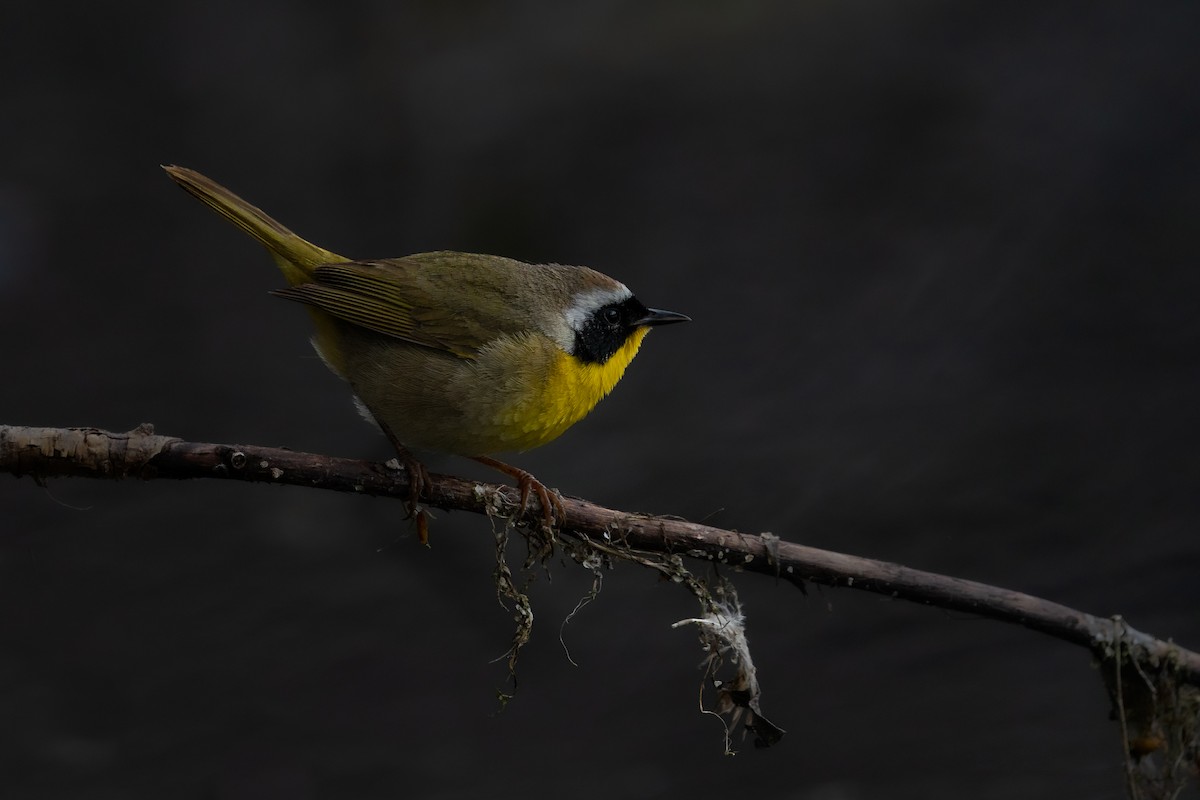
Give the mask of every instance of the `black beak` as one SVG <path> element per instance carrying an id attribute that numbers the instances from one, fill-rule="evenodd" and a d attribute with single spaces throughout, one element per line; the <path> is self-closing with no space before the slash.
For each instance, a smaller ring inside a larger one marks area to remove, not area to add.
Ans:
<path id="1" fill-rule="evenodd" d="M 690 317 L 679 313 L 655 309 L 646 309 L 646 313 L 641 318 L 637 319 L 632 322 L 632 326 L 654 326 L 674 323 L 691 321 Z"/>

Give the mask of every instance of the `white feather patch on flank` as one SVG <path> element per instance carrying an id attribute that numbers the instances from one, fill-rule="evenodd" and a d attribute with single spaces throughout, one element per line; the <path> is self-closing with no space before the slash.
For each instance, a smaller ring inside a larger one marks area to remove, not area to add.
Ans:
<path id="1" fill-rule="evenodd" d="M 631 291 L 623 284 L 617 283 L 615 287 L 596 288 L 575 294 L 573 305 L 565 311 L 568 324 L 573 332 L 579 332 L 587 320 L 595 311 L 610 304 L 623 302 L 633 296 Z"/>
<path id="2" fill-rule="evenodd" d="M 353 401 L 360 416 L 368 423 L 381 430 L 382 429 L 374 415 L 362 400 L 357 395 L 353 395 Z"/>

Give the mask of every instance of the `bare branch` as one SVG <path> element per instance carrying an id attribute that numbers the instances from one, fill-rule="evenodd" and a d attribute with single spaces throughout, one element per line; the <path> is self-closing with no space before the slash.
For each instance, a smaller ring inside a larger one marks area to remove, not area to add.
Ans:
<path id="1" fill-rule="evenodd" d="M 706 677 L 718 691 L 717 711 L 754 734 L 757 746 L 773 745 L 785 733 L 762 716 L 758 703 L 760 691 L 745 641 L 734 587 L 720 580 L 715 591 L 683 566 L 685 557 L 776 577 L 803 589 L 806 582 L 857 589 L 1018 624 L 1087 648 L 1100 664 L 1114 712 L 1120 722 L 1131 792 L 1137 797 L 1143 789 L 1164 797 L 1185 784 L 1200 756 L 1200 654 L 1130 628 L 1121 617 L 1102 618 L 1023 593 L 881 561 L 817 549 L 785 541 L 770 533 L 755 535 L 695 524 L 680 519 L 614 511 L 577 498 L 562 498 L 565 519 L 555 531 L 567 554 L 595 573 L 598 563 L 617 557 L 655 569 L 686 587 L 700 601 L 705 617 L 680 622 L 697 625 L 710 659 Z M 89 428 L 58 429 L 0 426 L 0 471 L 32 476 L 39 484 L 52 477 L 173 479 L 218 478 L 308 487 L 409 500 L 408 474 L 394 460 L 385 464 L 263 447 L 190 442 L 156 435 L 148 424 L 125 434 Z M 517 489 L 432 473 L 420 501 L 436 507 L 504 517 L 523 527 L 541 555 L 552 552 L 554 537 L 541 526 L 542 512 L 536 501 L 523 520 L 515 519 L 520 500 Z M 517 629 L 509 661 L 511 671 L 532 619 L 531 613 Z M 497 590 L 528 612 L 527 597 L 510 581 L 507 592 L 500 581 Z M 722 681 L 714 675 L 726 653 L 738 667 L 735 678 Z M 498 535 L 498 575 L 505 574 L 503 535 Z M 726 752 L 732 753 L 727 725 Z"/>
<path id="2" fill-rule="evenodd" d="M 621 542 L 637 550 L 702 559 L 780 578 L 802 588 L 805 581 L 862 590 L 1022 625 L 1111 657 L 1118 640 L 1140 651 L 1144 659 L 1173 661 L 1181 679 L 1200 686 L 1200 654 L 1131 629 L 1123 621 L 1097 617 L 1032 595 L 877 560 L 822 550 L 781 540 L 770 534 L 747 534 L 665 517 L 623 512 L 569 497 L 563 499 L 566 518 L 559 532 L 574 537 Z M 127 433 L 113 433 L 91 428 L 43 428 L 0 426 L 0 470 L 41 480 L 53 477 L 69 477 L 162 479 L 225 478 L 407 499 L 408 484 L 406 472 L 371 462 L 266 447 L 191 442 L 156 435 L 148 424 Z M 423 501 L 437 508 L 485 513 L 513 513 L 518 501 L 517 489 L 431 473 L 431 487 Z"/>

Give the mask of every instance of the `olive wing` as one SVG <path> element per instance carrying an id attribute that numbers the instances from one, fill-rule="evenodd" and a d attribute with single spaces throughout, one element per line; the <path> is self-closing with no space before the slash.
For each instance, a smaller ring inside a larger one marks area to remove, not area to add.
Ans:
<path id="1" fill-rule="evenodd" d="M 465 359 L 473 359 L 482 347 L 500 335 L 520 332 L 520 318 L 506 306 L 503 290 L 496 283 L 506 277 L 493 266 L 472 255 L 444 252 L 384 260 L 343 262 L 318 266 L 313 273 L 314 281 L 271 292 L 277 296 L 304 303 L 345 322 L 421 346 L 437 349 Z"/>

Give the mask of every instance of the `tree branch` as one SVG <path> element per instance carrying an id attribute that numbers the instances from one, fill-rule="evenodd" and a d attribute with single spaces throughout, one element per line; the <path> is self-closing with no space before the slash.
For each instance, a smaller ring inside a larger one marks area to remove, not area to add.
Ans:
<path id="1" fill-rule="evenodd" d="M 699 558 L 787 580 L 802 588 L 804 581 L 865 591 L 1019 624 L 1087 648 L 1112 647 L 1119 633 L 1154 658 L 1177 658 L 1181 674 L 1188 682 L 1200 685 L 1200 654 L 1133 630 L 1126 625 L 1023 593 L 881 561 L 818 549 L 781 540 L 769 534 L 757 535 L 716 528 L 672 518 L 616 511 L 572 497 L 562 498 L 566 517 L 559 532 L 604 540 L 617 539 L 639 550 Z M 153 434 L 152 426 L 144 425 L 127 433 L 113 433 L 91 428 L 39 428 L 0 426 L 0 470 L 41 480 L 53 477 L 172 479 L 223 478 L 408 499 L 408 474 L 373 462 L 298 452 L 281 448 L 189 442 Z M 433 473 L 427 503 L 440 509 L 512 514 L 519 498 L 516 489 Z M 503 498 L 505 507 L 489 506 L 497 498 Z"/>
<path id="2" fill-rule="evenodd" d="M 1018 624 L 1086 648 L 1104 665 L 1126 663 L 1126 673 L 1161 674 L 1166 668 L 1180 684 L 1200 685 L 1200 654 L 1130 628 L 1120 617 L 1102 618 L 1024 593 L 875 560 L 832 552 L 784 541 L 771 534 L 747 534 L 669 518 L 608 509 L 580 499 L 564 497 L 565 519 L 555 532 L 591 544 L 610 555 L 620 549 L 678 559 L 681 555 L 787 580 L 803 590 L 805 581 L 866 591 Z M 150 425 L 125 433 L 112 433 L 90 428 L 59 429 L 0 426 L 0 470 L 42 481 L 52 477 L 174 479 L 219 478 L 308 487 L 408 500 L 408 475 L 401 469 L 366 461 L 296 452 L 279 448 L 190 442 L 154 434 Z M 519 501 L 517 489 L 431 473 L 431 486 L 422 500 L 433 507 L 512 517 Z M 1110 692 L 1118 706 L 1129 689 L 1117 669 L 1116 686 L 1110 677 Z M 526 511 L 532 525 L 541 518 L 539 507 Z"/>

